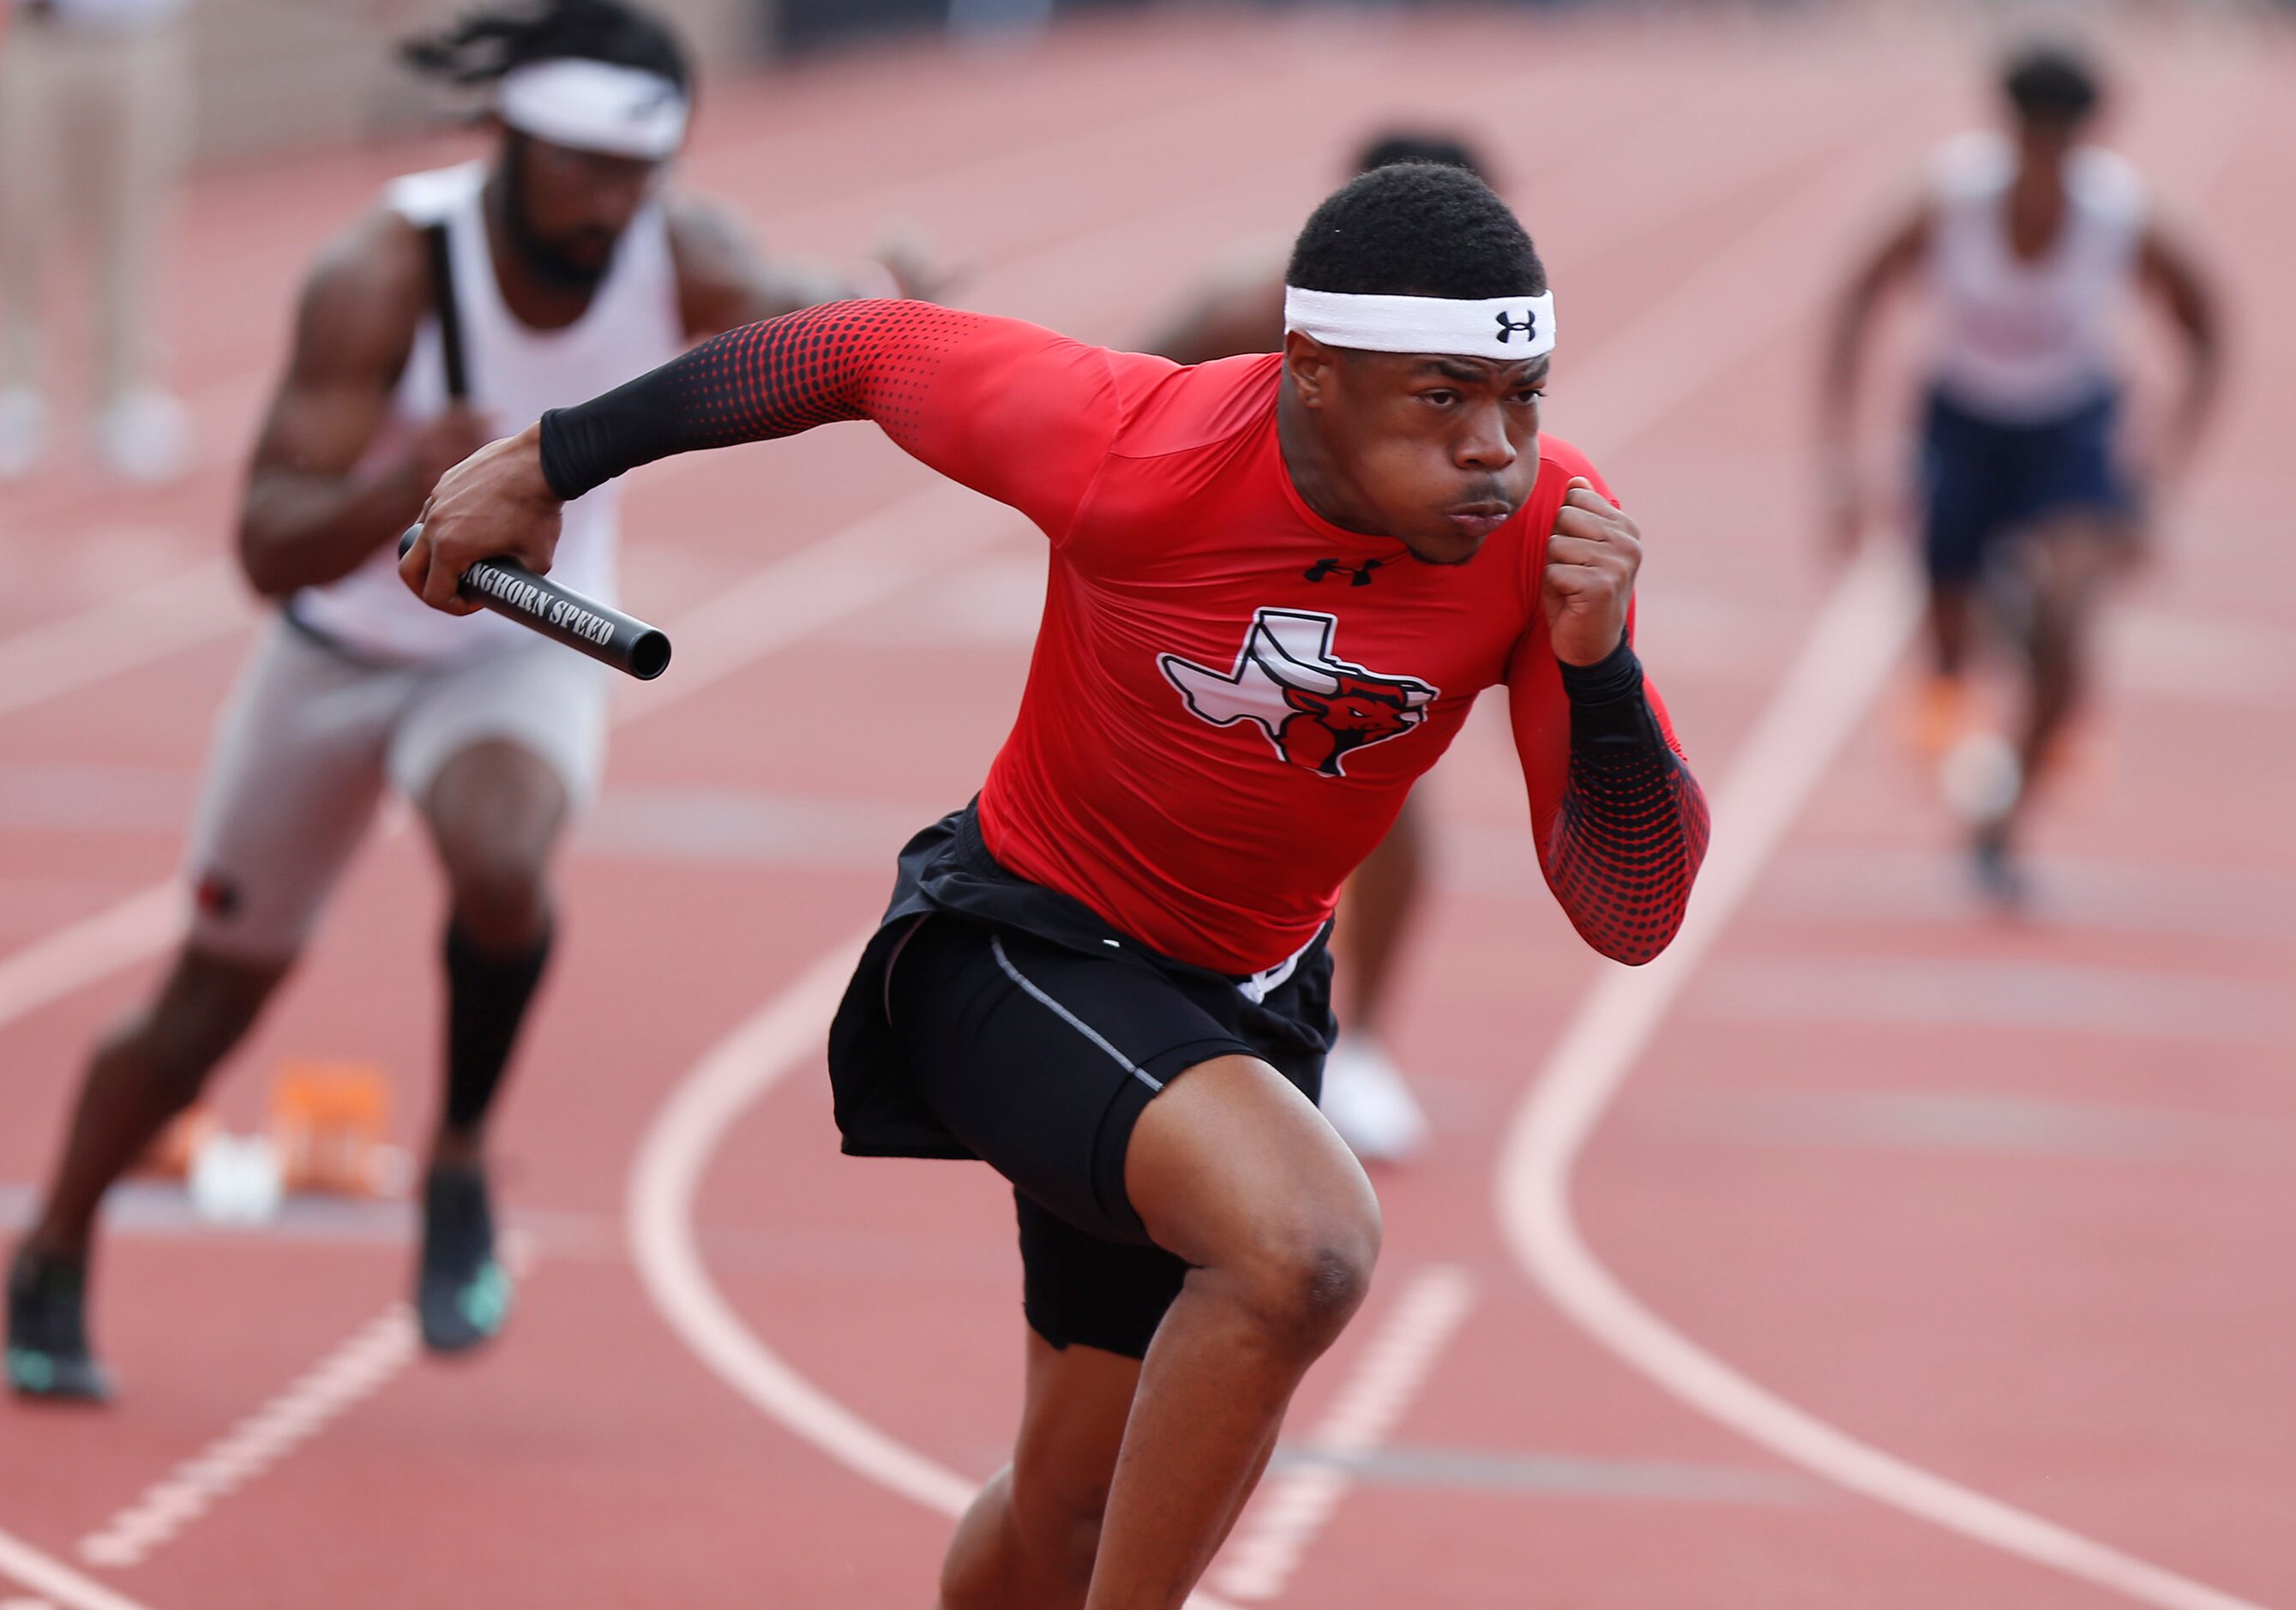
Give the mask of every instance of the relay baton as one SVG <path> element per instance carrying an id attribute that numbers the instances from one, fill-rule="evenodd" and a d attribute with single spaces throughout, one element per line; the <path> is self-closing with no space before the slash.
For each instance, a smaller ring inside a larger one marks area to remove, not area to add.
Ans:
<path id="1" fill-rule="evenodd" d="M 671 659 L 671 643 L 664 632 L 634 617 L 569 589 L 504 556 L 473 563 L 460 579 L 460 596 L 541 635 L 644 681 L 661 675 Z M 403 558 L 423 530 L 420 522 L 404 532 L 398 549 Z"/>

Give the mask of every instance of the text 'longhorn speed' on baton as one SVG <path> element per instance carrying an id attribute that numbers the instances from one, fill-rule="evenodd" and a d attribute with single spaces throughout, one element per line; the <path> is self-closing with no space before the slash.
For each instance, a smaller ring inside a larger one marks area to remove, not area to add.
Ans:
<path id="1" fill-rule="evenodd" d="M 569 589 L 504 556 L 473 563 L 460 579 L 460 596 L 537 633 L 644 681 L 661 675 L 671 659 L 671 644 L 665 632 L 634 617 Z M 401 558 L 411 549 L 423 529 L 419 522 L 404 532 L 398 548 Z"/>

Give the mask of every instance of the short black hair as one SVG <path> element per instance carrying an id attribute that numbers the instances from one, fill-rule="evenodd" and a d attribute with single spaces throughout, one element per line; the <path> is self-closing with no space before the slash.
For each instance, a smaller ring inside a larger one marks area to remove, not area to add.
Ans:
<path id="1" fill-rule="evenodd" d="M 690 92 L 693 70 L 685 46 L 665 20 L 621 0 L 541 0 L 537 4 L 472 12 L 442 33 L 409 39 L 399 47 L 402 57 L 417 70 L 464 85 L 488 83 L 522 64 L 568 58 L 590 60 L 654 72 Z"/>
<path id="2" fill-rule="evenodd" d="M 2001 78 L 2002 89 L 2019 117 L 2025 121 L 2079 125 L 2094 113 L 2102 99 L 2102 87 L 2093 66 L 2072 48 L 2058 43 L 2036 43 L 2019 49 L 2004 64 Z"/>
<path id="3" fill-rule="evenodd" d="M 1358 176 L 1324 201 L 1297 237 L 1287 272 L 1286 283 L 1304 289 L 1350 294 L 1408 295 L 1469 300 L 1539 294 L 1546 289 L 1546 271 L 1527 233 L 1506 204 L 1476 175 L 1459 168 L 1423 161 L 1384 166 Z"/>
<path id="4" fill-rule="evenodd" d="M 1356 164 L 1356 173 L 1368 173 L 1385 167 L 1409 162 L 1423 162 L 1460 168 L 1489 182 L 1489 169 L 1468 144 L 1452 136 L 1400 127 L 1385 130 L 1372 136 L 1360 151 Z"/>

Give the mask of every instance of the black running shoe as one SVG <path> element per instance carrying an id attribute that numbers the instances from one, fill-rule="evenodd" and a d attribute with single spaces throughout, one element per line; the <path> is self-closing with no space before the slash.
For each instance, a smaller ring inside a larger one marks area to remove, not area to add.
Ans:
<path id="1" fill-rule="evenodd" d="M 512 1284 L 496 1254 L 494 1228 L 485 1175 L 477 1166 L 435 1167 L 425 1179 L 423 1236 L 416 1303 L 423 1344 L 435 1353 L 467 1351 L 493 1338 L 501 1329 L 512 1307 Z"/>
<path id="2" fill-rule="evenodd" d="M 41 1400 L 102 1402 L 111 1397 L 110 1377 L 88 1349 L 85 1320 L 86 1269 L 84 1262 L 52 1256 L 25 1247 L 19 1250 L 8 1278 L 5 1364 L 10 1387 L 20 1396 Z"/>

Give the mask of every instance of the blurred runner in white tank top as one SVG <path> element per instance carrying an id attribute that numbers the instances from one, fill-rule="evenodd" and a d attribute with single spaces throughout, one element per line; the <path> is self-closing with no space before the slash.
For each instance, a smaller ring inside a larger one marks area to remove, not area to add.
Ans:
<path id="1" fill-rule="evenodd" d="M 476 1345 L 498 1331 L 509 1307 L 480 1154 L 486 1119 L 548 953 L 554 922 L 546 872 L 566 822 L 594 786 L 604 741 L 603 668 L 489 615 L 451 618 L 423 608 L 396 577 L 396 543 L 444 471 L 488 441 L 654 367 L 694 340 L 825 300 L 914 290 L 901 270 L 874 262 L 854 279 L 759 258 L 721 209 L 665 187 L 688 120 L 692 79 L 684 48 L 661 21 L 619 0 L 556 0 L 468 21 L 406 51 L 414 66 L 490 94 L 496 148 L 482 161 L 406 178 L 324 252 L 303 288 L 291 357 L 255 453 L 241 522 L 240 553 L 252 585 L 283 605 L 259 637 L 220 725 L 186 860 L 196 907 L 191 933 L 154 1000 L 97 1048 L 50 1197 L 11 1271 L 7 1360 L 12 1386 L 31 1396 L 102 1397 L 108 1388 L 83 1323 L 86 1261 L 100 1197 L 240 1039 L 286 972 L 387 787 L 396 786 L 419 810 L 449 885 L 446 1093 L 429 1160 L 417 1305 L 425 1343 L 442 1352 Z M 617 489 L 609 485 L 569 506 L 557 577 L 594 597 L 614 596 Z M 468 394 L 450 397 L 441 309 L 452 297 Z"/>
<path id="2" fill-rule="evenodd" d="M 2087 687 L 2089 629 L 2102 583 L 2128 559 L 2146 531 L 2137 491 L 2156 505 L 2185 470 L 2213 407 L 2221 363 L 2216 300 L 2187 251 L 2157 218 L 2136 172 L 2122 159 L 2086 141 L 2103 103 L 2098 77 L 2078 53 L 2044 45 L 2013 56 L 2001 76 L 2009 131 L 1962 136 L 1939 152 L 1927 194 L 1860 268 L 1843 299 L 1826 371 L 1823 416 L 1835 534 L 1845 547 L 1857 540 L 1866 514 L 1854 458 L 1853 411 L 1868 330 L 1886 292 L 1918 278 L 1930 292 L 1929 382 L 1921 456 L 1922 528 L 1935 677 L 1923 702 L 1921 740 L 1940 757 L 1947 796 L 1970 822 L 1974 867 L 1985 892 L 2005 905 L 2021 900 L 2025 883 L 2011 854 L 2035 789 Z M 2120 431 L 2120 324 L 2138 293 L 2161 306 L 2182 340 L 2188 359 L 2183 392 L 2150 451 L 2132 456 Z M 1962 689 L 1976 622 L 1973 603 L 1994 582 L 2030 684 L 2020 727 L 2006 736 L 1964 731 Z"/>

